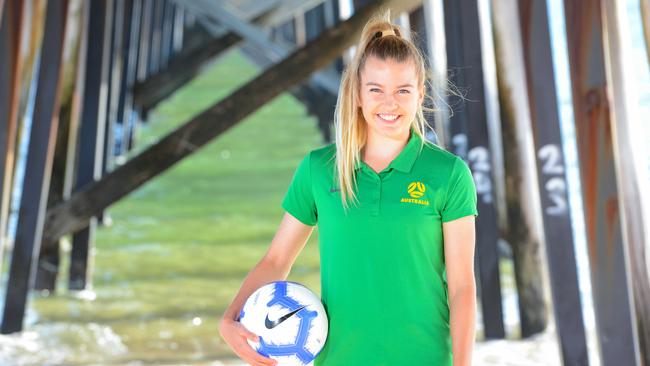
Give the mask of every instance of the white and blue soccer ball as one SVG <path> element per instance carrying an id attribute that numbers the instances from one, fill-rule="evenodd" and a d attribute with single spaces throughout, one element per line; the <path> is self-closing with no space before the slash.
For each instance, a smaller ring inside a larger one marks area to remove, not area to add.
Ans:
<path id="1" fill-rule="evenodd" d="M 259 336 L 259 342 L 247 341 L 259 354 L 278 360 L 278 366 L 302 366 L 309 365 L 321 351 L 326 341 L 328 332 L 328 319 L 324 308 L 320 300 L 314 293 L 304 286 L 298 283 L 286 281 L 276 281 L 263 286 L 250 295 L 240 313 L 240 321 L 243 326 Z"/>

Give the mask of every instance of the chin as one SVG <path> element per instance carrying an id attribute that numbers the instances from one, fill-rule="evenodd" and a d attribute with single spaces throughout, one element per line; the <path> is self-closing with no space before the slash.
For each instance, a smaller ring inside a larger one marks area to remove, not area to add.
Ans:
<path id="1" fill-rule="evenodd" d="M 404 137 L 409 135 L 409 126 L 405 125 L 385 126 L 372 126 L 372 130 L 378 134 L 392 139 L 399 140 L 403 139 Z"/>

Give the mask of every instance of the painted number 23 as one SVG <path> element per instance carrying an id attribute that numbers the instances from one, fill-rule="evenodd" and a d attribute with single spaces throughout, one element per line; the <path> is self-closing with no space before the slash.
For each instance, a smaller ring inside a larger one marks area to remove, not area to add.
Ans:
<path id="1" fill-rule="evenodd" d="M 538 157 L 543 164 L 541 169 L 544 179 L 548 179 L 544 185 L 545 193 L 553 205 L 548 205 L 545 209 L 546 214 L 556 216 L 562 215 L 567 212 L 566 189 L 566 183 L 564 177 L 564 168 L 562 164 L 561 151 L 557 145 L 549 144 L 540 148 L 538 152 Z"/>

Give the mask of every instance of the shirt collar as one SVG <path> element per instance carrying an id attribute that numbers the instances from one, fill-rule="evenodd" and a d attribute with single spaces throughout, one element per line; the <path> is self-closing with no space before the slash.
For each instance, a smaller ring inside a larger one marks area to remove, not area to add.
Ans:
<path id="1" fill-rule="evenodd" d="M 412 128 L 409 139 L 409 140 L 397 157 L 391 162 L 385 170 L 392 168 L 402 172 L 409 173 L 411 170 L 419 154 L 421 146 L 421 138 Z M 366 164 L 360 160 L 355 164 L 355 170 L 361 169 Z"/>

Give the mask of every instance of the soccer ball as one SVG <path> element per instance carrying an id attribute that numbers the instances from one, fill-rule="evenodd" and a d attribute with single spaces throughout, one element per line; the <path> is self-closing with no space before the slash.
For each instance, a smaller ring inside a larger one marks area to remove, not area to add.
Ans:
<path id="1" fill-rule="evenodd" d="M 276 281 L 263 286 L 250 295 L 240 313 L 240 323 L 250 331 L 259 336 L 259 342 L 247 341 L 259 354 L 278 360 L 278 366 L 304 366 L 310 364 L 322 349 L 326 341 L 328 330 L 328 322 L 326 313 L 318 297 L 306 287 L 298 283 L 285 281 Z"/>

